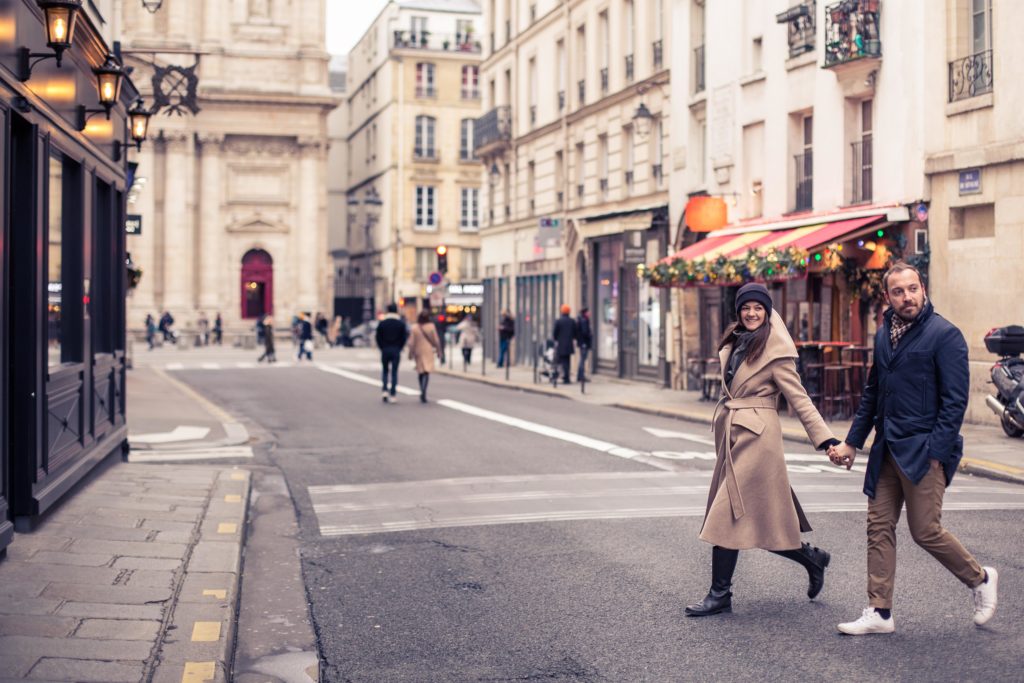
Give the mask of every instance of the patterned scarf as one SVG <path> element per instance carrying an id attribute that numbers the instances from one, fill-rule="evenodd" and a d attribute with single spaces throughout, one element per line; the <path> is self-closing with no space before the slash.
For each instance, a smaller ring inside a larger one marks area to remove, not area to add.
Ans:
<path id="1" fill-rule="evenodd" d="M 909 330 L 914 325 L 913 321 L 906 321 L 897 314 L 894 313 L 891 319 L 890 328 L 890 337 L 893 350 L 896 349 L 900 340 Z"/>

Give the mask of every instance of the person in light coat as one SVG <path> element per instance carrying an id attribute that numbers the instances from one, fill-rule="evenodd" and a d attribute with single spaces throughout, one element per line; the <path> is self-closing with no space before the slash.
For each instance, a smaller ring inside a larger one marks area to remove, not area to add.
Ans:
<path id="1" fill-rule="evenodd" d="M 739 321 L 727 329 L 719 348 L 723 371 L 723 397 L 716 411 L 714 426 L 717 458 L 700 539 L 712 545 L 712 585 L 705 599 L 686 608 L 687 616 L 699 617 L 732 611 L 732 578 L 740 550 L 761 548 L 795 561 L 806 569 L 809 579 L 808 596 L 813 600 L 823 587 L 825 570 L 831 555 L 800 541 L 800 533 L 812 530 L 788 481 L 777 402 L 781 394 L 795 411 L 813 444 L 823 451 L 839 443 L 806 394 L 796 368 L 797 351 L 781 317 L 774 311 L 768 290 L 762 284 L 750 283 L 740 289 L 735 302 Z"/>
<path id="2" fill-rule="evenodd" d="M 430 374 L 434 368 L 434 357 L 441 357 L 441 343 L 435 325 L 431 322 L 429 312 L 425 310 L 419 313 L 416 324 L 412 328 L 408 344 L 409 352 L 409 359 L 415 362 L 421 392 L 420 399 L 422 403 L 427 403 L 427 390 Z"/>
<path id="3" fill-rule="evenodd" d="M 476 346 L 480 339 L 480 329 L 472 315 L 468 315 L 455 327 L 459 332 L 459 342 L 462 352 L 464 363 L 464 369 L 468 368 L 472 361 L 473 348 Z"/>

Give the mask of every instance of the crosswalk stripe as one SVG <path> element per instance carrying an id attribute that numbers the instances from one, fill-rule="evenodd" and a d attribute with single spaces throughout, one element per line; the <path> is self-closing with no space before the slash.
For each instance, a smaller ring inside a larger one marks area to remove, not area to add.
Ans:
<path id="1" fill-rule="evenodd" d="M 128 462 L 142 463 L 151 462 L 169 462 L 237 458 L 253 458 L 252 448 L 247 446 L 228 447 L 212 448 L 200 450 L 166 450 L 149 452 L 143 451 L 131 451 L 128 457 Z"/>

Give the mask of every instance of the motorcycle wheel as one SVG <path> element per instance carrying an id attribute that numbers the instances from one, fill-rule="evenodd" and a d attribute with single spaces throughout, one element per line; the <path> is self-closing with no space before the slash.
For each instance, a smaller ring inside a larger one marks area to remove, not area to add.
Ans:
<path id="1" fill-rule="evenodd" d="M 1007 417 L 1002 417 L 1001 422 L 1004 433 L 1011 438 L 1018 438 L 1024 436 L 1024 430 L 1017 428 Z"/>

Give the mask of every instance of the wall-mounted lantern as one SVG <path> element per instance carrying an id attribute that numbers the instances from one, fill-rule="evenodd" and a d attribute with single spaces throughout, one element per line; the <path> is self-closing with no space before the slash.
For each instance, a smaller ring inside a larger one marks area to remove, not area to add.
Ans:
<path id="1" fill-rule="evenodd" d="M 18 77 L 23 83 L 31 78 L 31 71 L 39 63 L 48 59 L 55 59 L 58 67 L 62 66 L 63 53 L 72 47 L 76 25 L 81 6 L 82 0 L 37 0 L 37 5 L 44 11 L 47 45 L 53 50 L 53 54 L 45 53 L 32 53 L 28 47 L 18 48 Z"/>
<path id="2" fill-rule="evenodd" d="M 115 57 L 110 54 L 103 65 L 93 70 L 97 78 L 98 90 L 98 98 L 103 109 L 88 109 L 83 105 L 79 105 L 77 112 L 77 126 L 80 131 L 85 130 L 87 121 L 95 115 L 103 112 L 109 121 L 112 108 L 117 104 L 125 74 L 124 69 Z"/>

